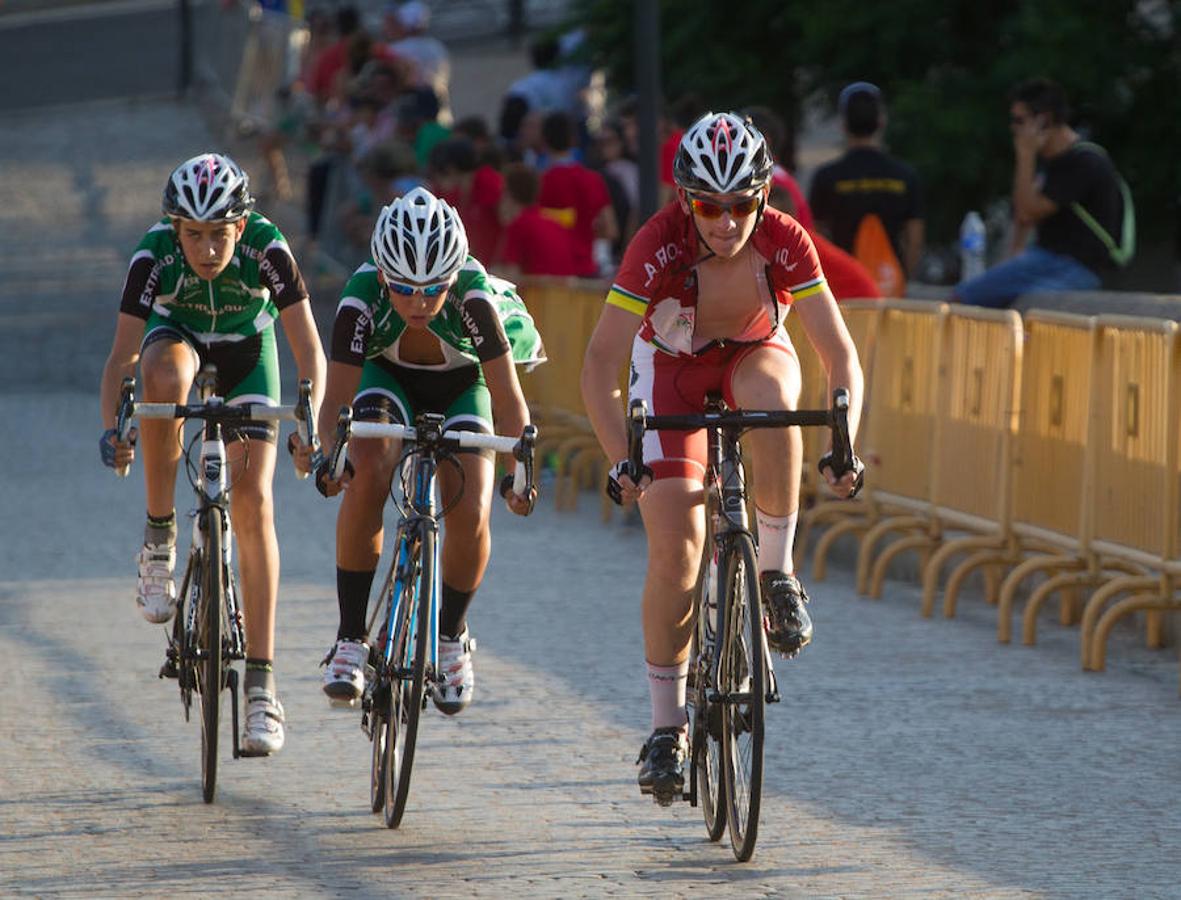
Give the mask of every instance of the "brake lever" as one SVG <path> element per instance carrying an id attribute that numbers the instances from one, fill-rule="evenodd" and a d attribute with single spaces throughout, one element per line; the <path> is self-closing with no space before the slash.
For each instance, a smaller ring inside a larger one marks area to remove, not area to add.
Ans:
<path id="1" fill-rule="evenodd" d="M 122 382 L 116 418 L 116 438 L 119 443 L 126 443 L 130 432 L 131 422 L 134 415 L 134 392 L 136 382 L 134 376 L 125 376 Z M 119 477 L 125 477 L 129 474 L 130 464 L 116 468 L 116 472 Z"/>
<path id="2" fill-rule="evenodd" d="M 302 480 L 307 478 L 311 471 L 314 471 L 320 459 L 320 449 L 315 427 L 311 404 L 312 384 L 311 380 L 306 378 L 300 380 L 298 398 L 295 410 L 296 428 L 301 443 L 305 446 L 311 447 L 312 452 L 309 470 L 302 472 L 296 469 L 296 476 Z"/>

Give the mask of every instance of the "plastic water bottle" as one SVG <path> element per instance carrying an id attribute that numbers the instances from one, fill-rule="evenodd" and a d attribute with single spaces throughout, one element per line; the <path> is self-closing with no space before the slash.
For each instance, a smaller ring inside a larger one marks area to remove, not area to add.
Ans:
<path id="1" fill-rule="evenodd" d="M 596 238 L 592 246 L 592 255 L 599 277 L 612 277 L 615 272 L 610 241 L 602 238 Z"/>
<path id="2" fill-rule="evenodd" d="M 985 269 L 986 233 L 985 224 L 979 212 L 972 210 L 965 215 L 960 228 L 961 281 L 981 275 Z"/>

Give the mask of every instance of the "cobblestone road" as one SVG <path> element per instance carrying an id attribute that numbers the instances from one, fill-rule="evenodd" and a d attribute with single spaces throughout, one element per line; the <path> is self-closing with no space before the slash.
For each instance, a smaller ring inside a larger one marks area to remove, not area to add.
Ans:
<path id="1" fill-rule="evenodd" d="M 990 610 L 968 596 L 955 622 L 920 620 L 916 587 L 895 581 L 879 604 L 856 598 L 846 575 L 814 588 L 817 644 L 781 672 L 788 697 L 768 718 L 768 779 L 758 851 L 750 865 L 735 865 L 727 848 L 709 845 L 695 809 L 662 810 L 637 796 L 633 762 L 647 725 L 637 604 L 644 557 L 642 533 L 633 526 L 600 523 L 591 497 L 578 513 L 558 515 L 546 504 L 528 521 L 497 513 L 493 563 L 472 617 L 478 639 L 478 701 L 460 718 L 426 717 L 405 826 L 391 833 L 367 812 L 367 747 L 353 714 L 330 711 L 319 693 L 317 665 L 334 627 L 332 544 L 334 508 L 283 469 L 276 486 L 284 570 L 278 638 L 278 677 L 289 720 L 288 747 L 274 760 L 223 761 L 216 805 L 199 800 L 199 725 L 183 723 L 173 684 L 156 681 L 164 634 L 139 620 L 131 600 L 133 565 L 143 509 L 142 479 L 116 480 L 97 464 L 96 384 L 109 343 L 125 257 L 155 213 L 161 178 L 178 159 L 211 143 L 191 109 L 163 103 L 105 104 L 0 119 L 0 417 L 10 432 L 0 449 L 5 506 L 0 525 L 0 653 L 8 675 L 0 700 L 0 895 L 125 896 L 226 893 L 274 896 L 972 896 L 1169 897 L 1181 894 L 1176 849 L 1181 842 L 1181 721 L 1174 656 L 1142 651 L 1131 634 L 1119 635 L 1106 676 L 1078 672 L 1074 633 L 1047 623 L 1039 648 L 996 646 Z"/>

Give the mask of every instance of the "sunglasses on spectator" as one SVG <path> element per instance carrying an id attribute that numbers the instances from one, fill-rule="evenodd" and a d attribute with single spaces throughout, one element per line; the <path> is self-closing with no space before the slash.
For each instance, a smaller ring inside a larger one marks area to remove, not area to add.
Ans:
<path id="1" fill-rule="evenodd" d="M 391 281 L 387 279 L 385 283 L 391 292 L 404 297 L 409 297 L 419 293 L 428 298 L 434 298 L 446 292 L 451 286 L 450 280 L 428 285 L 415 285 Z"/>
<path id="2" fill-rule="evenodd" d="M 757 210 L 762 199 L 760 193 L 729 203 L 721 203 L 716 201 L 706 200 L 689 194 L 688 198 L 692 211 L 704 219 L 711 220 L 720 218 L 724 212 L 728 212 L 734 219 L 745 218 Z"/>

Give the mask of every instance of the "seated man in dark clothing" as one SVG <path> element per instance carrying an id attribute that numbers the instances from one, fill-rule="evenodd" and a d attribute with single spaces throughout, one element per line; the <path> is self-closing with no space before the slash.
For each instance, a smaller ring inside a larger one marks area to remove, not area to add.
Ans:
<path id="1" fill-rule="evenodd" d="M 1010 97 L 1010 125 L 1014 136 L 1015 162 L 1013 197 L 1015 227 L 1010 259 L 957 286 L 955 295 L 962 303 L 998 308 L 1007 306 L 1021 294 L 1039 291 L 1092 290 L 1100 287 L 1102 273 L 1130 260 L 1134 242 L 1134 214 L 1129 193 L 1103 148 L 1085 141 L 1067 124 L 1068 110 L 1065 95 L 1059 86 L 1042 78 L 1019 85 Z M 1034 241 L 1026 247 L 1030 227 L 1035 229 Z"/>

